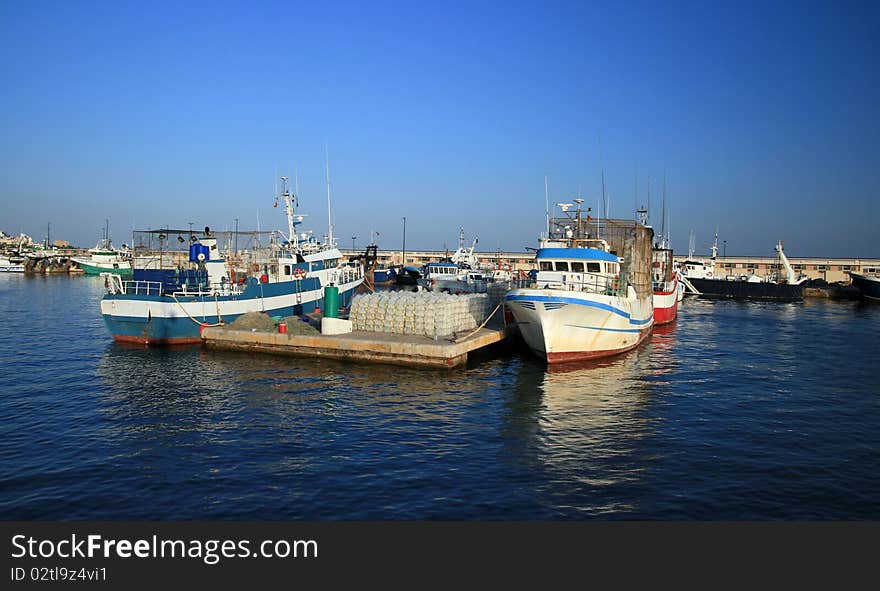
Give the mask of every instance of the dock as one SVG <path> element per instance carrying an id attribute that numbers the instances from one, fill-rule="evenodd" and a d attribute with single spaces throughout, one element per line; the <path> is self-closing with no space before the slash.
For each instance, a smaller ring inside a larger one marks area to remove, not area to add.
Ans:
<path id="1" fill-rule="evenodd" d="M 339 335 L 309 335 L 283 334 L 276 332 L 237 330 L 222 327 L 206 328 L 202 334 L 208 349 L 259 352 L 282 355 L 325 358 L 433 368 L 453 368 L 465 364 L 470 353 L 503 341 L 512 335 L 513 328 L 499 323 L 482 328 L 469 335 L 461 335 L 461 340 L 454 340 L 451 336 L 439 337 L 436 341 L 430 337 L 379 332 L 357 331 Z"/>

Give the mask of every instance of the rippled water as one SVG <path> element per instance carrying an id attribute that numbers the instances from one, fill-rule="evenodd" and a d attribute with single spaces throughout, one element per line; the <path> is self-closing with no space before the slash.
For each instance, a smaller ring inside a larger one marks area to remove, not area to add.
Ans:
<path id="1" fill-rule="evenodd" d="M 442 371 L 182 349 L 149 349 L 118 346 L 110 341 L 97 310 L 103 287 L 98 278 L 0 276 L 0 518 L 7 519 L 741 519 L 880 519 L 880 392 L 878 388 L 880 306 L 826 301 L 786 304 L 685 301 L 676 326 L 658 331 L 639 350 L 598 363 L 549 370 L 521 348 L 472 360 L 466 370 Z"/>

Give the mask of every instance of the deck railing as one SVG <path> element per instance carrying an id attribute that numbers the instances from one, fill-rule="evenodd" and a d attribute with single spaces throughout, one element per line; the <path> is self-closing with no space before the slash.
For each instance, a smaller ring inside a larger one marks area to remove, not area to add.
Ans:
<path id="1" fill-rule="evenodd" d="M 535 284 L 537 288 L 554 289 L 620 296 L 626 295 L 628 283 L 624 280 L 606 275 L 587 272 L 583 273 L 573 274 L 550 272 L 545 271 L 538 274 Z"/>

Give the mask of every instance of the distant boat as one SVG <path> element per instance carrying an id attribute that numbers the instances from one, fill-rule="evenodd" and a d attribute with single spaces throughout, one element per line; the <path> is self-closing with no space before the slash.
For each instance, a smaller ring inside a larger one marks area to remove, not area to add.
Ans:
<path id="1" fill-rule="evenodd" d="M 430 291 L 456 293 L 479 292 L 486 292 L 486 284 L 489 277 L 489 272 L 478 269 L 478 259 L 473 253 L 478 240 L 475 238 L 470 248 L 466 248 L 464 229 L 460 227 L 459 246 L 454 254 L 443 259 L 428 263 L 423 267 L 422 274 L 419 284 Z"/>
<path id="2" fill-rule="evenodd" d="M 26 271 L 26 266 L 27 258 L 21 253 L 22 245 L 21 239 L 18 246 L 17 252 L 12 252 L 0 255 L 0 272 L 18 272 L 22 273 Z"/>
<path id="3" fill-rule="evenodd" d="M 697 277 L 686 274 L 687 279 L 698 290 L 700 297 L 719 298 L 768 300 L 787 301 L 802 301 L 804 296 L 804 284 L 807 278 L 796 274 L 784 253 L 781 240 L 775 247 L 780 266 L 785 271 L 769 277 L 760 277 L 753 274 L 749 275 L 717 277 Z M 713 269 L 715 247 L 713 246 Z"/>
<path id="4" fill-rule="evenodd" d="M 102 273 L 112 273 L 124 276 L 131 276 L 133 270 L 131 253 L 125 248 L 119 250 L 113 247 L 109 234 L 109 222 L 107 222 L 103 238 L 95 247 L 89 250 L 89 257 L 71 257 L 71 261 L 75 263 L 88 275 L 98 275 Z"/>
<path id="5" fill-rule="evenodd" d="M 880 275 L 876 274 L 861 274 L 853 272 L 849 272 L 854 286 L 856 286 L 863 297 L 875 301 L 880 301 Z"/>
<path id="6" fill-rule="evenodd" d="M 0 272 L 19 272 L 21 273 L 25 272 L 25 259 L 23 256 L 13 255 L 0 255 Z"/>

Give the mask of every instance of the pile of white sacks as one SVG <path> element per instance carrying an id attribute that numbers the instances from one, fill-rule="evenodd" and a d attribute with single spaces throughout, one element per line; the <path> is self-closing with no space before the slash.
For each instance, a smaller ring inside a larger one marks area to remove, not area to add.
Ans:
<path id="1" fill-rule="evenodd" d="M 351 305 L 349 318 L 355 331 L 384 332 L 399 334 L 432 336 L 444 336 L 474 329 L 482 323 L 491 311 L 488 294 L 469 294 L 455 295 L 444 293 L 422 292 L 401 292 L 380 292 L 355 296 Z"/>

